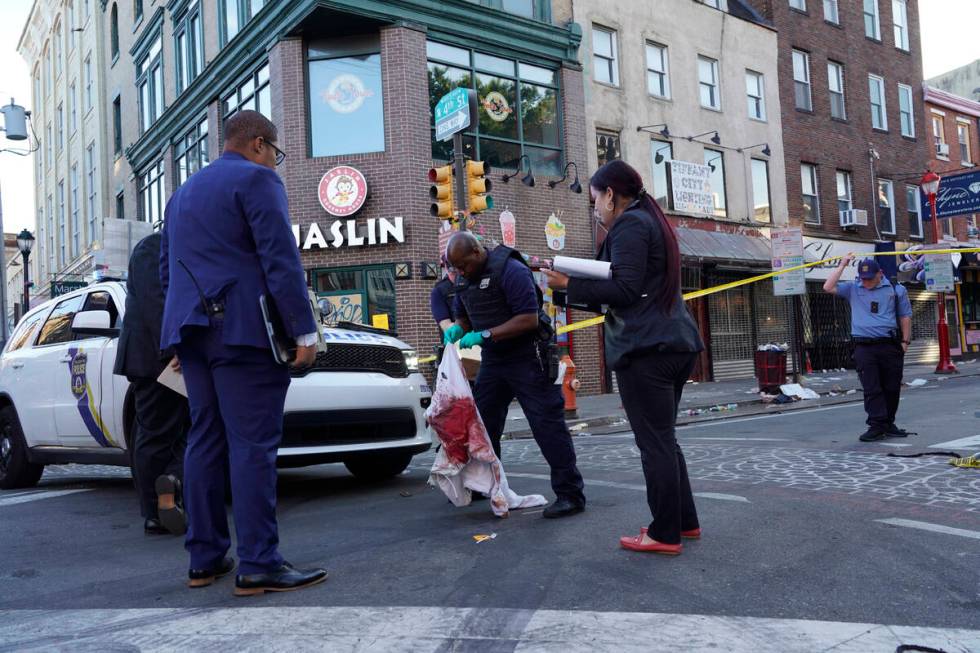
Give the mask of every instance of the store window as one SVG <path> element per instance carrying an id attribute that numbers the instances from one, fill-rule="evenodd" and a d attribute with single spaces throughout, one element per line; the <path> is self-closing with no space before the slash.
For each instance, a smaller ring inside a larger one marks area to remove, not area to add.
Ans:
<path id="1" fill-rule="evenodd" d="M 148 222 L 152 225 L 163 220 L 164 201 L 163 192 L 164 175 L 163 170 L 163 160 L 161 159 L 153 164 L 144 172 L 138 176 L 138 216 L 141 221 Z"/>
<path id="2" fill-rule="evenodd" d="M 651 143 L 651 149 L 653 177 L 653 190 L 654 198 L 662 209 L 672 209 L 672 195 L 670 187 L 670 177 L 668 172 L 672 158 L 672 144 L 654 140 Z"/>
<path id="3" fill-rule="evenodd" d="M 597 130 L 596 134 L 597 144 L 597 166 L 600 167 L 609 161 L 621 159 L 622 155 L 620 141 L 620 134 L 616 132 Z"/>
<path id="4" fill-rule="evenodd" d="M 314 289 L 319 299 L 326 324 L 334 325 L 340 322 L 350 322 L 372 324 L 375 316 L 386 315 L 391 330 L 397 330 L 395 280 L 393 266 L 389 265 L 367 266 L 315 270 L 313 274 Z"/>
<path id="5" fill-rule="evenodd" d="M 710 188 L 713 199 L 714 208 L 713 215 L 717 217 L 727 217 L 726 185 L 724 161 L 724 156 L 723 152 L 705 148 L 704 153 L 704 164 L 710 167 Z"/>
<path id="6" fill-rule="evenodd" d="M 208 145 L 208 122 L 206 116 L 182 137 L 175 145 L 175 169 L 178 186 L 182 184 L 193 174 L 209 164 Z"/>
<path id="7" fill-rule="evenodd" d="M 427 44 L 429 62 L 428 67 L 431 116 L 439 99 L 455 87 L 472 88 L 477 91 L 479 120 L 463 135 L 465 155 L 485 161 L 493 168 L 515 170 L 522 155 L 529 156 L 534 174 L 560 176 L 563 163 L 558 77 L 557 70 L 542 67 L 433 42 Z M 452 141 L 435 141 L 433 124 L 433 160 L 448 160 Z"/>
<path id="8" fill-rule="evenodd" d="M 768 162 L 760 159 L 752 159 L 751 163 L 753 190 L 753 210 L 752 219 L 756 222 L 767 223 L 771 222 L 771 206 L 769 182 Z"/>
<path id="9" fill-rule="evenodd" d="M 244 110 L 255 110 L 272 120 L 271 103 L 270 74 L 268 62 L 255 71 L 250 74 L 232 89 L 226 92 L 223 101 L 223 121 L 227 119 L 239 111 Z"/>
<path id="10" fill-rule="evenodd" d="M 385 151 L 385 129 L 380 47 L 380 37 L 376 34 L 363 37 L 311 41 L 307 47 L 309 90 L 308 96 L 311 131 L 311 152 L 313 157 L 338 156 L 360 153 Z"/>

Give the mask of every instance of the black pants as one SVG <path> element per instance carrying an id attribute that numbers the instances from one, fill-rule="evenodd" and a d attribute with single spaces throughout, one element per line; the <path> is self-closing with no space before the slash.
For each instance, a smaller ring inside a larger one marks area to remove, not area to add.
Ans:
<path id="1" fill-rule="evenodd" d="M 893 425 L 899 404 L 904 361 L 904 353 L 898 343 L 889 342 L 872 344 L 855 344 L 854 357 L 859 377 L 862 384 L 868 426 L 876 430 L 884 431 Z"/>
<path id="2" fill-rule="evenodd" d="M 135 480 L 138 491 L 142 516 L 147 519 L 158 517 L 155 483 L 158 476 L 171 473 L 179 479 L 183 479 L 183 461 L 189 424 L 189 411 L 187 399 L 160 384 L 154 379 L 135 379 L 132 383 L 134 389 L 136 421 L 132 455 Z"/>
<path id="3" fill-rule="evenodd" d="M 678 544 L 681 540 L 680 532 L 700 528 L 684 456 L 675 436 L 676 417 L 683 389 L 695 365 L 697 353 L 651 353 L 631 360 L 629 366 L 616 372 L 621 398 L 639 449 L 647 490 L 647 500 L 654 520 L 648 525 L 648 534 L 653 539 L 666 544 Z"/>
<path id="4" fill-rule="evenodd" d="M 564 417 L 564 402 L 560 387 L 548 381 L 536 356 L 532 353 L 527 358 L 500 360 L 492 360 L 485 353 L 475 385 L 475 402 L 498 458 L 501 452 L 500 443 L 510 402 L 516 397 L 526 416 L 535 439 L 551 470 L 551 483 L 555 494 L 585 505 L 584 482 L 576 464 L 576 453 Z"/>

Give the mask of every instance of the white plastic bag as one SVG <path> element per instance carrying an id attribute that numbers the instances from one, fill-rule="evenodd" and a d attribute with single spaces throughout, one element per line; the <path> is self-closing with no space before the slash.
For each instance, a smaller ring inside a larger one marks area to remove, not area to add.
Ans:
<path id="1" fill-rule="evenodd" d="M 499 517 L 506 517 L 509 510 L 544 505 L 548 502 L 543 495 L 520 496 L 510 490 L 501 463 L 494 453 L 490 440 L 478 412 L 458 354 L 454 347 L 447 347 L 437 373 L 436 385 L 431 404 L 426 412 L 427 419 L 442 443 L 430 472 L 429 483 L 440 488 L 456 507 L 470 505 L 473 490 L 489 495 L 492 512 Z"/>

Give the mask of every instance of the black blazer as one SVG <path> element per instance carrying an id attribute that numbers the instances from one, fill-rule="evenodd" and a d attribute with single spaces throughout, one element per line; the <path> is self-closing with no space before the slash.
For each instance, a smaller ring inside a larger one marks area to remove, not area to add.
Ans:
<path id="1" fill-rule="evenodd" d="M 139 378 L 156 379 L 163 370 L 173 352 L 168 352 L 162 356 L 160 350 L 160 337 L 163 313 L 164 299 L 159 273 L 159 265 L 161 246 L 161 233 L 154 233 L 141 240 L 134 249 L 129 262 L 125 313 L 116 355 L 114 373 L 133 380 Z"/>
<path id="2" fill-rule="evenodd" d="M 628 366 L 630 357 L 654 351 L 673 352 L 701 352 L 704 348 L 696 324 L 688 312 L 679 290 L 675 304 L 669 314 L 657 306 L 653 298 L 664 279 L 666 268 L 666 256 L 661 225 L 634 203 L 615 221 L 595 258 L 612 263 L 612 278 L 608 280 L 569 279 L 567 298 L 570 304 L 596 307 L 606 304 L 605 341 L 607 362 L 613 370 Z"/>

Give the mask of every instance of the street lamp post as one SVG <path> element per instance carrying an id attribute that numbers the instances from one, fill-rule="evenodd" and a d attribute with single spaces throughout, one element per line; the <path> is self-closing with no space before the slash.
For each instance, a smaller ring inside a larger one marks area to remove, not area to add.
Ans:
<path id="1" fill-rule="evenodd" d="M 946 318 L 945 293 L 941 291 L 938 295 L 938 312 L 937 331 L 940 353 L 940 357 L 935 372 L 946 375 L 959 372 L 951 360 L 948 328 Z M 922 190 L 928 198 L 930 206 L 934 242 L 939 244 L 940 236 L 936 205 L 936 196 L 939 188 L 941 177 L 930 171 L 925 174 L 920 183 Z"/>
<path id="2" fill-rule="evenodd" d="M 25 314 L 30 308 L 30 290 L 29 267 L 29 258 L 35 239 L 33 235 L 27 229 L 23 229 L 21 233 L 17 235 L 17 244 L 23 258 L 24 274 L 24 282 L 23 311 Z"/>

